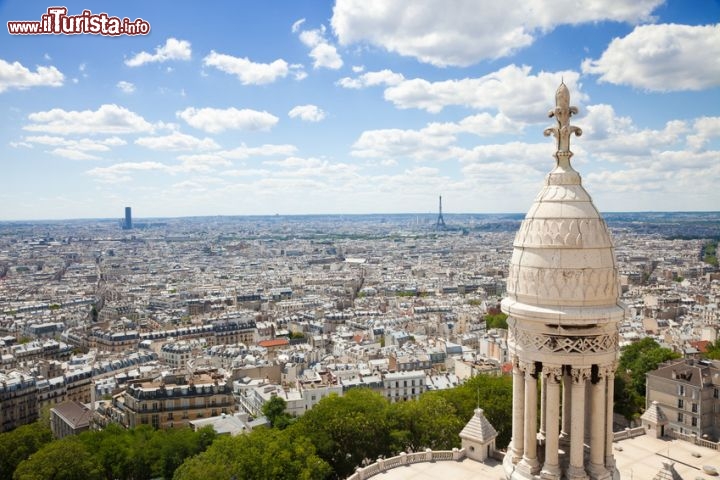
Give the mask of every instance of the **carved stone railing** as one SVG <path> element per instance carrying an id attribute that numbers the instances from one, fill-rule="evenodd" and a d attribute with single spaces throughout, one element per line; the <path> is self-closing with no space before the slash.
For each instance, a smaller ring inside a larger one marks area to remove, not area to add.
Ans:
<path id="1" fill-rule="evenodd" d="M 714 442 L 698 437 L 694 434 L 687 434 L 681 433 L 671 429 L 666 429 L 666 435 L 671 438 L 678 439 L 692 443 L 696 445 L 715 450 L 720 450 L 720 443 Z"/>
<path id="2" fill-rule="evenodd" d="M 640 427 L 631 428 L 627 428 L 623 430 L 619 431 L 613 433 L 613 440 L 616 441 L 633 438 L 639 436 L 646 434 L 644 427 L 640 426 Z"/>
<path id="3" fill-rule="evenodd" d="M 365 467 L 358 467 L 355 473 L 346 479 L 349 480 L 366 480 L 378 474 L 391 469 L 416 463 L 442 461 L 459 461 L 465 459 L 465 450 L 455 448 L 452 450 L 443 450 L 435 451 L 428 449 L 422 452 L 407 453 L 403 452 L 396 456 L 386 459 L 380 458 L 374 463 Z"/>

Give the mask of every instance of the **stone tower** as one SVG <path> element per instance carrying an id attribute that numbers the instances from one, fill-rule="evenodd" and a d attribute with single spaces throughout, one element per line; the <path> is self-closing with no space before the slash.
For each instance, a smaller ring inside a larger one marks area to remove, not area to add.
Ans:
<path id="1" fill-rule="evenodd" d="M 579 110 L 570 105 L 568 88 L 562 83 L 556 91 L 556 107 L 548 114 L 557 120 L 557 126 L 544 131 L 545 136 L 553 135 L 557 139 L 556 164 L 523 221 L 515 238 L 507 283 L 507 296 L 502 302 L 502 311 L 508 315 L 508 345 L 513 363 L 513 395 L 512 440 L 503 463 L 507 478 L 514 480 L 537 479 L 619 479 L 612 453 L 613 380 L 618 352 L 618 324 L 624 315 L 618 299 L 618 279 L 613 247 L 607 227 L 582 184 L 580 175 L 571 167 L 570 135 L 581 136 L 581 129 L 570 124 L 570 117 Z"/>

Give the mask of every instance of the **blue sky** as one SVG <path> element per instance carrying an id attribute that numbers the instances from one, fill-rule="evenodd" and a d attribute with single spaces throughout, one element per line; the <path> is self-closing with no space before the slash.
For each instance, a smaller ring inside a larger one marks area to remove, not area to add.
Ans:
<path id="1" fill-rule="evenodd" d="M 581 109 L 573 123 L 583 129 L 583 137 L 572 139 L 573 163 L 600 211 L 718 210 L 720 199 L 720 3 L 709 0 L 560 0 L 546 3 L 539 0 L 417 0 L 406 2 L 382 0 L 195 2 L 142 1 L 64 3 L 70 16 L 90 12 L 144 20 L 152 26 L 148 35 L 10 35 L 7 21 L 38 21 L 51 5 L 33 1 L 0 1 L 3 30 L 0 46 L 0 172 L 0 220 L 121 217 L 125 206 L 132 206 L 135 217 L 218 215 L 435 212 L 441 194 L 446 212 L 526 212 L 553 164 L 554 141 L 542 136 L 560 79 L 570 87 L 572 103 Z"/>

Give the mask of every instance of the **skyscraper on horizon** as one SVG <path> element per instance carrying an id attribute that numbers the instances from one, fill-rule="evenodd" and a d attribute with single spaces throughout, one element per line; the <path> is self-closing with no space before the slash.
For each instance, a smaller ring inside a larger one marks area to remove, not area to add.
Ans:
<path id="1" fill-rule="evenodd" d="M 132 216 L 131 207 L 125 207 L 125 219 L 123 225 L 123 229 L 127 230 L 132 229 Z"/>

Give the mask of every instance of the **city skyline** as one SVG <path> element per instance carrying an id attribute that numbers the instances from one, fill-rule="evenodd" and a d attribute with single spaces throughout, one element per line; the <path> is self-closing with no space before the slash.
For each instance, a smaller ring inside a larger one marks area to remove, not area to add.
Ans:
<path id="1" fill-rule="evenodd" d="M 98 14 L 144 20 L 151 27 L 147 35 L 6 35 L 0 47 L 0 96 L 5 117 L 0 143 L 6 182 L 0 194 L 0 220 L 119 218 L 127 205 L 142 218 L 217 215 L 257 215 L 437 213 L 439 195 L 445 197 L 443 213 L 525 213 L 553 162 L 554 141 L 541 135 L 554 122 L 546 116 L 559 83 L 565 81 L 580 112 L 572 121 L 585 132 L 571 143 L 575 164 L 600 211 L 694 211 L 717 210 L 720 142 L 720 25 L 720 4 L 709 0 L 689 5 L 680 1 L 584 2 L 568 16 L 565 4 L 459 2 L 449 9 L 444 2 L 425 0 L 405 9 L 381 1 L 340 1 L 218 4 L 211 9 L 189 4 L 172 10 L 170 2 L 127 2 L 102 8 L 83 2 L 64 2 L 68 15 Z M 2 21 L 40 21 L 51 5 L 7 2 L 0 5 Z"/>

